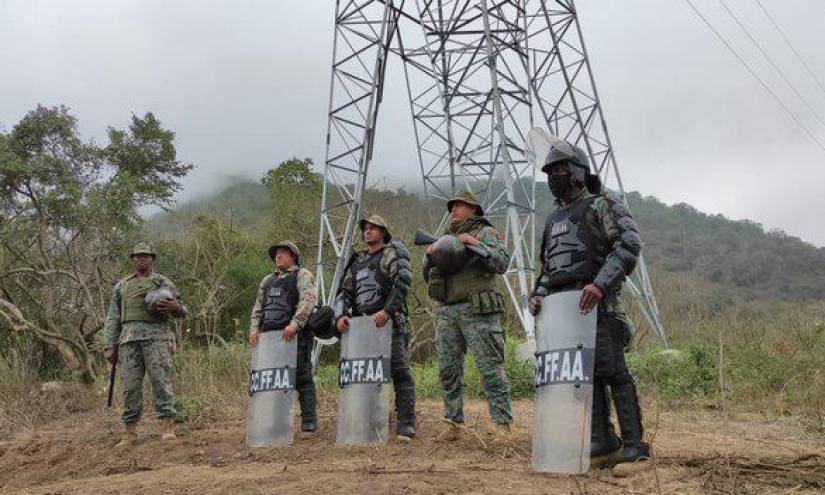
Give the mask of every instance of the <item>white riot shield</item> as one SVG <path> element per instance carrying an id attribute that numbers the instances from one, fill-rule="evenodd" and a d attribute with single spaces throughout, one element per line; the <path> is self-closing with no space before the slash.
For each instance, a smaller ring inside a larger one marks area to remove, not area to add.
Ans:
<path id="1" fill-rule="evenodd" d="M 535 471 L 544 472 L 581 474 L 587 472 L 589 467 L 595 340 L 597 312 L 595 308 L 589 315 L 581 315 L 578 307 L 581 291 L 565 291 L 548 296 L 543 299 L 536 326 L 536 354 L 535 403 L 532 456 L 532 464 Z"/>
<path id="2" fill-rule="evenodd" d="M 349 329 L 341 338 L 339 378 L 340 391 L 338 413 L 337 443 L 343 445 L 360 445 L 386 442 L 388 438 L 391 344 L 393 327 L 391 320 L 382 328 L 376 328 L 372 316 L 351 317 Z"/>
<path id="3" fill-rule="evenodd" d="M 250 377 L 250 399 L 247 422 L 246 445 L 251 448 L 291 445 L 293 441 L 293 407 L 295 391 L 297 356 L 297 336 L 289 342 L 283 340 L 281 331 L 270 331 L 261 333 L 259 342 L 253 349 Z"/>

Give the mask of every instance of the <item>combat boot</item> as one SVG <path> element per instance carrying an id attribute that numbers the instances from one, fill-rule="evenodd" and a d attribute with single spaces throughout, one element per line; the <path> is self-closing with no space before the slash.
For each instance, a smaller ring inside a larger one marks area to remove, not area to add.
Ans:
<path id="1" fill-rule="evenodd" d="M 615 464 L 615 459 L 618 455 L 622 444 L 615 432 L 614 426 L 610 420 L 610 405 L 608 399 L 606 386 L 601 383 L 595 383 L 593 390 L 593 396 L 591 428 L 590 461 L 590 467 L 598 469 Z"/>
<path id="2" fill-rule="evenodd" d="M 455 423 L 451 421 L 447 421 L 446 427 L 436 438 L 436 442 L 453 442 L 459 440 L 463 434 L 462 425 Z"/>
<path id="3" fill-rule="evenodd" d="M 415 436 L 415 392 L 414 387 L 398 387 L 396 394 L 396 403 L 398 424 L 397 431 L 397 439 L 408 444 Z"/>
<path id="4" fill-rule="evenodd" d="M 176 440 L 177 438 L 175 433 L 174 424 L 174 417 L 165 417 L 161 419 L 161 440 L 166 441 Z"/>
<path id="5" fill-rule="evenodd" d="M 415 427 L 411 425 L 400 425 L 397 429 L 397 440 L 398 440 L 404 443 L 411 443 L 415 436 Z"/>
<path id="6" fill-rule="evenodd" d="M 615 459 L 616 465 L 613 469 L 613 475 L 617 477 L 625 477 L 649 469 L 651 465 L 651 454 L 649 445 L 643 441 L 643 429 L 641 413 L 635 384 L 631 382 L 622 385 L 611 387 L 621 431 L 623 447 Z"/>
<path id="7" fill-rule="evenodd" d="M 512 439 L 512 429 L 510 424 L 506 423 L 496 423 L 495 429 L 492 435 L 492 439 L 496 441 L 505 442 L 510 442 Z"/>
<path id="8" fill-rule="evenodd" d="M 120 441 L 116 444 L 116 448 L 120 448 L 130 446 L 134 444 L 138 439 L 137 427 L 137 423 L 129 423 L 125 425 L 125 430 L 121 437 Z"/>
<path id="9" fill-rule="evenodd" d="M 299 394 L 299 399 L 301 414 L 301 437 L 310 437 L 314 435 L 318 428 L 316 410 L 316 398 L 314 390 L 307 390 Z"/>

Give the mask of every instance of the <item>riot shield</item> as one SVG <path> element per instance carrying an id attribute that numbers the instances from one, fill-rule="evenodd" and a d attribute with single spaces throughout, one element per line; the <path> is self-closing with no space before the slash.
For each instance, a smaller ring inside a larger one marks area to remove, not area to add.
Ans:
<path id="1" fill-rule="evenodd" d="M 582 474 L 589 470 L 591 419 L 596 322 L 597 314 L 596 308 L 589 315 L 581 315 L 578 307 L 581 291 L 565 291 L 543 298 L 541 310 L 536 319 L 536 353 L 535 404 L 532 457 L 533 470 L 544 472 Z"/>
<path id="2" fill-rule="evenodd" d="M 392 321 L 388 321 L 384 328 L 377 328 L 371 316 L 351 317 L 349 329 L 341 338 L 341 359 L 339 371 L 339 382 L 340 388 L 338 416 L 337 443 L 343 445 L 360 445 L 386 442 L 388 437 L 391 347 L 392 331 Z"/>
<path id="3" fill-rule="evenodd" d="M 283 340 L 281 331 L 261 332 L 259 343 L 253 348 L 250 378 L 250 399 L 247 422 L 246 444 L 249 448 L 291 445 L 293 441 L 293 407 L 295 390 L 297 355 L 297 336 L 289 342 Z"/>

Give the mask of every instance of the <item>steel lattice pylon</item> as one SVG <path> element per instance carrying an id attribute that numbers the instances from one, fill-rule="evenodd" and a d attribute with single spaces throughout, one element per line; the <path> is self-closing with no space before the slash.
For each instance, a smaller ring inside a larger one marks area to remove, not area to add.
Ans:
<path id="1" fill-rule="evenodd" d="M 482 193 L 485 211 L 502 225 L 512 259 L 505 277 L 511 300 L 528 336 L 532 336 L 532 320 L 526 310 L 526 300 L 534 282 L 536 251 L 535 167 L 529 162 L 524 144 L 529 128 L 543 126 L 557 136 L 585 148 L 606 187 L 625 194 L 600 105 L 573 0 L 337 0 L 324 185 L 320 222 L 317 276 L 321 299 L 328 302 L 333 298 L 352 244 L 371 159 L 387 61 L 402 60 L 413 122 L 421 172 L 427 195 L 444 200 L 465 187 Z M 666 346 L 666 339 L 644 260 L 628 284 L 646 319 Z"/>

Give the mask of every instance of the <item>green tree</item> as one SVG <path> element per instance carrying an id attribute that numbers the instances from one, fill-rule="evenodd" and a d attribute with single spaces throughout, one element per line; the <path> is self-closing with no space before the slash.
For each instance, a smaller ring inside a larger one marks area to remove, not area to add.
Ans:
<path id="1" fill-rule="evenodd" d="M 273 240 L 292 239 L 303 252 L 303 262 L 309 259 L 310 251 L 317 246 L 318 221 L 323 179 L 320 174 L 312 170 L 312 160 L 308 158 L 301 160 L 296 158 L 292 158 L 267 171 L 261 181 L 267 188 L 272 199 L 273 213 L 271 232 Z"/>

